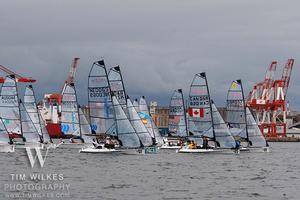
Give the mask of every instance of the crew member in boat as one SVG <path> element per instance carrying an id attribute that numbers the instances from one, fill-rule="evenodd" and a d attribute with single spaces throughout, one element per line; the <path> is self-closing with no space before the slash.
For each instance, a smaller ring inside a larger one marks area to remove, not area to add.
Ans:
<path id="1" fill-rule="evenodd" d="M 192 140 L 189 145 L 188 144 L 189 149 L 196 149 L 197 148 L 197 144 Z"/>
<path id="2" fill-rule="evenodd" d="M 92 143 L 96 150 L 97 149 L 101 149 L 103 147 L 98 143 L 97 139 L 94 138 Z"/>
<path id="3" fill-rule="evenodd" d="M 107 149 L 112 149 L 116 146 L 115 145 L 110 137 L 107 137 L 105 141 L 105 143 L 104 147 L 109 148 Z"/>
<path id="4" fill-rule="evenodd" d="M 207 137 L 203 137 L 203 146 L 201 146 L 205 149 L 208 149 L 209 148 L 208 139 Z"/>

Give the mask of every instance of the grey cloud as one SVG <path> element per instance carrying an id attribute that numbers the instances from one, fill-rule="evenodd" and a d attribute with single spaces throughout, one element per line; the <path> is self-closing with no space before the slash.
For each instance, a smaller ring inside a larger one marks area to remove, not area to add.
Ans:
<path id="1" fill-rule="evenodd" d="M 169 0 L 159 1 L 98 1 L 94 0 L 84 1 L 75 0 L 61 1 L 56 0 L 44 2 L 28 0 L 26 1 L 2 1 L 0 9 L 0 63 L 9 66 L 20 74 L 35 77 L 38 81 L 35 87 L 41 100 L 43 93 L 59 91 L 67 75 L 69 66 L 74 56 L 80 56 L 80 60 L 76 79 L 81 103 L 86 103 L 87 76 L 93 61 L 104 58 L 108 66 L 121 65 L 128 93 L 132 96 L 144 95 L 151 99 L 158 100 L 160 104 L 167 105 L 174 89 L 183 88 L 186 95 L 194 74 L 203 71 L 207 72 L 212 95 L 218 105 L 224 105 L 228 88 L 231 81 L 239 78 L 243 80 L 247 94 L 254 83 L 263 79 L 267 67 L 273 59 L 279 60 L 281 67 L 290 56 L 296 59 L 296 64 L 293 72 L 289 94 L 291 107 L 299 109 L 299 81 L 297 77 L 299 70 L 297 65 L 300 35 L 298 7 L 300 3 L 296 1 L 243 1 L 234 0 L 224 1 L 173 1 Z M 282 70 L 279 66 L 277 76 L 281 76 Z"/>

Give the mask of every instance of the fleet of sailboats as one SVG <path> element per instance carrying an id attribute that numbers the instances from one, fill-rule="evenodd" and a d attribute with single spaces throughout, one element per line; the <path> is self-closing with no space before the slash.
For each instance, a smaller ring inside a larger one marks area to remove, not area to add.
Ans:
<path id="1" fill-rule="evenodd" d="M 88 78 L 88 115 L 84 114 L 78 103 L 75 83 L 65 83 L 62 93 L 60 124 L 64 138 L 70 138 L 70 142 L 64 144 L 84 144 L 85 146 L 79 152 L 92 153 L 107 153 L 120 152 L 127 149 L 134 149 L 141 153 L 157 153 L 159 149 L 175 149 L 179 153 L 200 153 L 223 152 L 256 151 L 269 152 L 269 147 L 244 99 L 243 89 L 241 80 L 233 81 L 228 91 L 226 113 L 226 120 L 223 119 L 216 106 L 211 98 L 206 73 L 199 73 L 195 75 L 191 84 L 188 98 L 187 105 L 181 88 L 174 91 L 170 101 L 169 114 L 169 135 L 163 139 L 150 113 L 145 97 L 132 101 L 126 93 L 120 66 L 113 67 L 107 70 L 103 59 L 93 63 Z M 52 143 L 44 122 L 38 109 L 32 85 L 25 86 L 24 101 L 20 100 L 16 81 L 14 75 L 8 75 L 0 89 L 0 152 L 15 152 L 15 146 L 43 147 L 43 145 Z M 103 139 L 113 141 L 112 145 L 103 143 Z M 179 142 L 172 145 L 171 140 Z"/>

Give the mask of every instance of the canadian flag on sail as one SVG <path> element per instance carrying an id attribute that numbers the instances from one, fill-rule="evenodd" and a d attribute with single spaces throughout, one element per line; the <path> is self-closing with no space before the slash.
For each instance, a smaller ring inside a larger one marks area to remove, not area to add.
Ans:
<path id="1" fill-rule="evenodd" d="M 204 108 L 189 108 L 188 111 L 190 117 L 194 117 L 203 118 L 204 116 Z"/>

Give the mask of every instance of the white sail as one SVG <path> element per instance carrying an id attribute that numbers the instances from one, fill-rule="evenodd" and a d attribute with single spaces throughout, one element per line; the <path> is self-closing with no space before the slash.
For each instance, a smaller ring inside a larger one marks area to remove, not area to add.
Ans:
<path id="1" fill-rule="evenodd" d="M 22 134 L 21 129 L 20 113 L 19 106 L 19 100 L 17 91 L 17 87 L 16 83 L 15 78 L 12 74 L 11 76 L 7 76 L 2 86 L 1 85 L 0 98 L 0 116 L 6 128 L 9 133 Z"/>
<path id="2" fill-rule="evenodd" d="M 264 137 L 255 120 L 253 116 L 248 107 L 246 108 L 247 124 L 248 132 L 249 142 L 250 146 L 255 147 L 263 147 L 267 146 L 267 143 Z"/>
<path id="3" fill-rule="evenodd" d="M 25 108 L 23 104 L 20 99 L 20 108 L 21 120 L 21 124 L 23 136 L 26 140 L 26 142 L 39 143 L 41 142 L 41 138 L 35 126 Z"/>
<path id="4" fill-rule="evenodd" d="M 210 104 L 212 105 L 213 121 L 214 125 L 215 139 L 216 143 L 222 148 L 234 148 L 236 147 L 236 143 L 228 128 L 226 124 L 216 107 L 214 103 Z"/>
<path id="5" fill-rule="evenodd" d="M 81 136 L 78 109 L 77 99 L 74 84 L 68 84 L 64 87 L 64 91 L 62 93 L 61 117 L 61 128 L 62 132 L 66 135 L 72 135 L 77 137 Z"/>
<path id="6" fill-rule="evenodd" d="M 52 143 L 52 141 L 50 137 L 49 133 L 46 127 L 45 122 L 44 122 L 40 113 L 40 111 L 38 111 L 38 113 L 40 120 L 41 129 L 43 141 L 45 143 Z"/>
<path id="7" fill-rule="evenodd" d="M 141 143 L 139 138 L 136 132 L 126 115 L 122 107 L 115 96 L 112 97 L 113 103 L 113 105 L 115 113 L 116 125 L 117 136 L 118 138 L 121 142 L 122 147 L 136 148 L 141 146 Z"/>
<path id="8" fill-rule="evenodd" d="M 172 135 L 177 136 L 184 137 L 188 136 L 187 126 L 186 121 L 186 114 L 184 106 L 184 102 L 182 90 L 180 89 L 176 90 L 175 90 L 171 99 L 169 109 L 169 131 Z"/>
<path id="9" fill-rule="evenodd" d="M 32 85 L 28 85 L 30 86 L 26 86 L 25 91 L 24 100 L 24 104 L 25 108 L 31 119 L 36 129 L 43 140 L 43 142 L 47 143 L 51 142 L 51 140 L 49 134 L 47 130 L 44 122 L 38 109 L 37 108 L 36 101 L 33 88 Z"/>
<path id="10" fill-rule="evenodd" d="M 109 70 L 108 77 L 111 91 L 116 97 L 120 104 L 126 112 L 126 103 L 127 105 L 126 98 L 126 94 L 124 85 L 122 76 L 121 71 L 119 66 L 115 66 L 117 67 L 114 67 Z"/>
<path id="11" fill-rule="evenodd" d="M 109 83 L 105 66 L 103 59 L 102 61 L 95 62 L 92 67 L 89 74 L 88 83 L 88 98 L 90 113 L 90 119 L 92 131 L 98 134 L 101 133 L 107 133 L 109 129 L 111 129 L 114 123 L 114 110 L 112 104 Z M 109 134 L 115 133 L 114 131 Z"/>
<path id="12" fill-rule="evenodd" d="M 0 144 L 9 144 L 10 142 L 10 140 L 9 135 L 5 126 L 2 119 L 0 119 Z"/>
<path id="13" fill-rule="evenodd" d="M 139 101 L 139 110 L 138 114 L 139 114 L 141 118 L 152 138 L 155 138 L 152 122 L 152 118 L 149 113 L 148 107 L 144 96 L 142 96 Z"/>
<path id="14" fill-rule="evenodd" d="M 129 98 L 127 100 L 127 107 L 128 111 L 129 119 L 139 138 L 143 145 L 144 146 L 151 146 L 153 143 L 152 137 L 143 123 L 140 117 L 134 107 Z"/>
<path id="15" fill-rule="evenodd" d="M 233 136 L 238 136 L 246 139 L 248 137 L 247 134 L 246 127 L 245 108 L 243 95 L 241 83 L 240 81 L 233 81 L 228 91 L 227 97 L 226 114 L 226 121 L 228 125 Z"/>
<path id="16" fill-rule="evenodd" d="M 83 139 L 85 143 L 92 143 L 93 141 L 91 137 L 86 135 L 91 135 L 92 133 L 91 127 L 88 121 L 81 108 L 80 106 L 79 108 L 80 124 L 82 139 Z"/>
<path id="17" fill-rule="evenodd" d="M 188 105 L 188 123 L 189 131 L 195 136 L 206 136 L 211 138 L 215 137 L 213 135 L 213 128 L 211 116 L 210 105 L 210 100 L 208 88 L 206 81 L 206 78 L 205 73 L 200 73 L 195 75 L 191 85 L 190 88 L 189 98 Z"/>
<path id="18" fill-rule="evenodd" d="M 33 89 L 31 85 L 30 85 L 25 88 L 24 103 L 25 108 L 31 119 L 34 125 L 40 136 L 42 136 L 42 132 L 41 128 L 40 119 L 39 117 L 36 103 Z"/>

